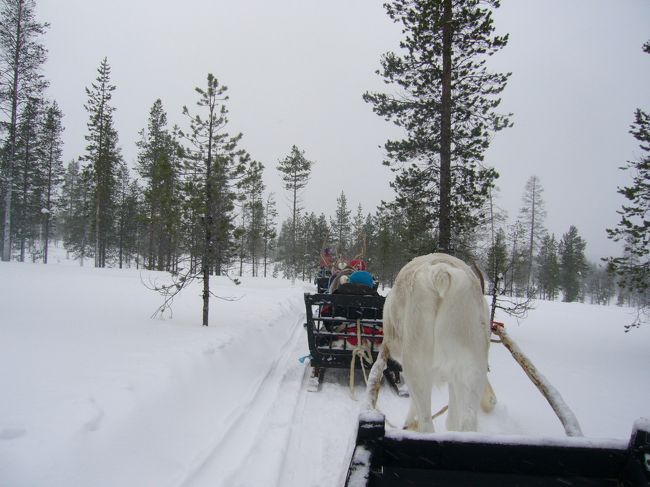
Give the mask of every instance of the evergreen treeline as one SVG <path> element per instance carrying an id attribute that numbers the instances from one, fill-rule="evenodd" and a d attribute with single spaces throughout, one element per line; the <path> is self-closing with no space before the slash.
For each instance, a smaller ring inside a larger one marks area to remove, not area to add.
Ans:
<path id="1" fill-rule="evenodd" d="M 343 260 L 362 258 L 382 284 L 390 286 L 400 268 L 413 257 L 441 249 L 478 262 L 493 281 L 498 276 L 503 293 L 513 296 L 607 303 L 618 293 L 617 303 L 633 302 L 638 292 L 618 287 L 609 273 L 585 259 L 585 242 L 573 225 L 562 235 L 550 235 L 543 226 L 546 216 L 541 179 L 533 175 L 524 186 L 521 210 L 512 223 L 497 205 L 496 171 L 484 164 L 483 157 L 493 133 L 510 126 L 509 116 L 495 113 L 509 74 L 487 73 L 484 59 L 507 44 L 507 36 L 495 36 L 490 7 L 497 7 L 499 2 L 394 0 L 386 5 L 389 18 L 401 24 L 407 37 L 399 52 L 384 54 L 378 74 L 402 93 L 365 93 L 364 98 L 376 113 L 404 129 L 404 139 L 386 141 L 386 162 L 394 174 L 395 198 L 368 212 L 339 192 L 334 215 L 316 214 L 301 199 L 315 163 L 296 144 L 276 163 L 289 203 L 290 216 L 278 226 L 276 196 L 267 192 L 263 179 L 264 163 L 252 159 L 242 147 L 242 135 L 228 133 L 227 89 L 210 73 L 205 86 L 194 89 L 198 97 L 194 109 L 182 109 L 187 129 L 171 126 L 161 99 L 154 101 L 139 133 L 137 158 L 131 169 L 123 159 L 115 123 L 110 62 L 104 57 L 85 93 L 85 108 L 88 114 L 85 152 L 63 166 L 63 114 L 55 101 L 46 98 L 48 83 L 41 73 L 48 52 L 41 42 L 48 26 L 35 20 L 35 0 L 0 0 L 0 93 L 1 122 L 0 195 L 2 260 L 47 261 L 50 242 L 61 243 L 69 255 L 83 264 L 91 259 L 95 267 L 132 266 L 171 272 L 177 291 L 196 278 L 203 282 L 204 325 L 206 321 L 210 276 L 227 274 L 278 275 L 311 281 L 319 270 L 320 255 L 326 247 Z M 630 268 L 639 283 L 647 276 L 647 240 L 638 243 L 643 229 L 624 216 L 620 230 L 611 231 L 612 236 L 628 240 L 628 256 L 610 262 L 620 273 Z M 647 147 L 648 116 L 639 110 L 632 133 Z M 631 200 L 642 194 L 631 187 L 620 191 Z"/>

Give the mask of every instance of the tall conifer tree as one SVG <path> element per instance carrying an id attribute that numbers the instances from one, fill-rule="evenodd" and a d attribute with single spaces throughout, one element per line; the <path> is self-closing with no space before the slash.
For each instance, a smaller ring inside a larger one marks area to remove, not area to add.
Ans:
<path id="1" fill-rule="evenodd" d="M 263 175 L 264 165 L 255 160 L 249 162 L 244 175 L 240 184 L 243 199 L 242 204 L 242 211 L 246 216 L 245 221 L 248 223 L 244 229 L 243 236 L 252 268 L 252 275 L 256 276 L 258 272 L 259 256 L 263 239 L 264 227 L 264 207 L 263 194 L 265 187 L 263 180 Z"/>
<path id="2" fill-rule="evenodd" d="M 351 211 L 348 207 L 347 198 L 342 190 L 340 194 L 337 198 L 337 203 L 335 216 L 330 223 L 332 231 L 332 240 L 336 247 L 336 255 L 345 257 L 349 249 L 349 245 L 352 232 L 351 225 Z"/>
<path id="3" fill-rule="evenodd" d="M 95 267 L 105 267 L 111 248 L 115 243 L 114 214 L 119 183 L 120 166 L 123 164 L 121 152 L 118 146 L 118 136 L 113 124 L 113 113 L 115 109 L 110 103 L 115 86 L 111 84 L 110 75 L 111 69 L 105 57 L 100 64 L 96 80 L 91 84 L 91 88 L 85 88 L 88 100 L 84 106 L 89 115 L 86 151 L 85 160 L 88 164 L 88 169 L 92 178 L 93 206 L 94 223 L 93 227 Z"/>
<path id="4" fill-rule="evenodd" d="M 144 183 L 144 192 L 145 220 L 147 228 L 145 262 L 147 269 L 170 270 L 173 266 L 177 252 L 180 220 L 180 172 L 179 145 L 173 134 L 167 128 L 167 115 L 163 108 L 161 100 L 157 99 L 151 108 L 146 129 L 140 130 L 140 139 L 137 143 L 138 150 L 137 170 Z"/>
<path id="5" fill-rule="evenodd" d="M 206 87 L 194 89 L 199 96 L 196 104 L 199 113 L 191 114 L 188 108 L 184 106 L 183 113 L 189 118 L 190 130 L 187 134 L 179 133 L 189 144 L 185 149 L 184 171 L 188 185 L 191 208 L 192 227 L 200 229 L 198 246 L 200 269 L 198 274 L 193 273 L 183 278 L 185 283 L 197 276 L 203 283 L 203 302 L 202 325 L 208 327 L 210 289 L 209 280 L 212 273 L 221 275 L 230 261 L 234 245 L 233 238 L 233 228 L 235 189 L 235 181 L 243 172 L 248 156 L 243 150 L 237 149 L 242 134 L 231 136 L 226 130 L 228 123 L 228 112 L 225 103 L 228 99 L 226 86 L 220 84 L 214 75 L 208 74 Z"/>
<path id="6" fill-rule="evenodd" d="M 47 264 L 48 260 L 48 253 L 52 219 L 59 200 L 58 189 L 63 180 L 64 170 L 62 160 L 63 143 L 62 138 L 63 129 L 62 120 L 63 115 L 56 102 L 52 102 L 46 109 L 44 122 L 43 122 L 41 147 L 42 153 L 42 168 L 45 187 L 42 196 L 43 240 L 43 262 Z"/>
<path id="7" fill-rule="evenodd" d="M 544 201 L 542 197 L 543 189 L 539 177 L 535 176 L 531 176 L 527 181 L 522 199 L 523 205 L 520 212 L 520 217 L 525 226 L 528 235 L 527 266 L 527 277 L 526 294 L 530 298 L 532 284 L 534 256 L 546 232 L 544 225 L 544 221 L 546 214 Z"/>
<path id="8" fill-rule="evenodd" d="M 8 136 L 5 140 L 0 175 L 3 182 L 2 189 L 2 260 L 9 261 L 11 256 L 12 220 L 11 222 L 17 144 L 17 130 L 19 115 L 25 103 L 31 98 L 38 98 L 47 84 L 41 73 L 41 69 L 46 60 L 47 51 L 39 41 L 49 24 L 35 21 L 35 0 L 0 0 L 0 108 L 5 114 L 8 121 L 3 124 Z"/>
<path id="9" fill-rule="evenodd" d="M 476 224 L 476 214 L 497 176 L 495 171 L 481 166 L 492 133 L 509 125 L 508 117 L 494 113 L 500 101 L 498 96 L 505 86 L 508 75 L 487 73 L 485 58 L 506 46 L 507 36 L 495 36 L 490 7 L 498 8 L 498 0 L 470 0 L 459 2 L 448 0 L 392 0 L 385 5 L 389 17 L 402 25 L 404 36 L 399 53 L 389 52 L 381 59 L 382 69 L 378 72 L 387 83 L 399 87 L 399 94 L 365 93 L 364 98 L 378 115 L 392 121 L 406 131 L 405 139 L 388 141 L 385 146 L 389 157 L 385 164 L 397 166 L 412 161 L 428 170 L 422 184 L 436 187 L 435 214 L 437 220 L 429 225 L 431 232 L 437 222 L 438 250 L 452 250 L 453 243 L 463 232 Z"/>
<path id="10" fill-rule="evenodd" d="M 44 189 L 40 164 L 41 160 L 40 133 L 43 112 L 42 107 L 42 100 L 38 98 L 29 98 L 19 118 L 16 137 L 14 176 L 14 196 L 12 240 L 17 243 L 19 251 L 19 260 L 24 263 L 28 244 L 31 250 L 38 236 L 36 232 L 40 222 L 41 196 Z"/>
<path id="11" fill-rule="evenodd" d="M 275 199 L 273 193 L 269 193 L 264 204 L 264 218 L 262 238 L 263 242 L 263 276 L 267 278 L 267 266 L 269 262 L 271 252 L 275 249 L 275 240 L 277 236 L 276 225 L 277 212 Z"/>
<path id="12" fill-rule="evenodd" d="M 620 283 L 627 288 L 645 294 L 650 288 L 650 131 L 650 113 L 637 109 L 635 113 L 635 119 L 629 132 L 639 141 L 642 154 L 637 161 L 630 161 L 620 169 L 632 171 L 632 181 L 630 185 L 618 189 L 618 193 L 624 196 L 626 202 L 618 212 L 622 217 L 616 228 L 607 230 L 608 236 L 615 241 L 622 241 L 624 245 L 623 256 L 607 258 L 609 268 L 618 275 Z M 643 45 L 644 52 L 650 54 L 650 40 Z M 636 322 L 633 326 L 640 324 Z M 647 302 L 645 306 L 647 312 Z"/>
<path id="13" fill-rule="evenodd" d="M 298 259 L 297 252 L 297 222 L 301 206 L 301 202 L 300 198 L 301 192 L 306 186 L 309 180 L 314 162 L 307 159 L 304 154 L 297 146 L 293 145 L 289 154 L 283 159 L 279 161 L 277 168 L 280 173 L 285 189 L 289 191 L 292 211 L 290 240 L 291 246 L 290 266 L 293 268 L 291 277 L 295 277 L 297 271 L 296 267 Z"/>
<path id="14" fill-rule="evenodd" d="M 538 267 L 538 275 L 537 280 L 539 284 L 540 296 L 544 299 L 554 300 L 557 296 L 559 287 L 560 269 L 558 258 L 558 245 L 554 235 L 546 235 L 543 237 L 540 249 L 537 257 Z"/>
<path id="15" fill-rule="evenodd" d="M 588 267 L 585 255 L 586 242 L 580 236 L 576 227 L 571 225 L 568 232 L 563 235 L 560 241 L 558 251 L 560 263 L 560 276 L 559 283 L 564 295 L 563 300 L 567 302 L 572 302 L 581 298 L 581 293 L 586 271 Z"/>

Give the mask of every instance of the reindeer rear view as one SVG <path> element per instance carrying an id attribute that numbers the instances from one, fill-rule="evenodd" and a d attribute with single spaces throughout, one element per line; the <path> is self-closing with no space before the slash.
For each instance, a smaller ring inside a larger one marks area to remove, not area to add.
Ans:
<path id="1" fill-rule="evenodd" d="M 490 411 L 496 401 L 487 380 L 488 356 L 490 337 L 489 310 L 482 291 L 480 280 L 471 268 L 462 261 L 446 254 L 436 253 L 416 258 L 403 267 L 397 277 L 393 288 L 386 300 L 384 310 L 384 339 L 379 359 L 375 366 L 382 369 L 390 356 L 401 363 L 411 397 L 405 428 L 432 433 L 431 398 L 433 385 L 448 384 L 449 396 L 447 426 L 449 430 L 476 431 L 478 406 Z"/>

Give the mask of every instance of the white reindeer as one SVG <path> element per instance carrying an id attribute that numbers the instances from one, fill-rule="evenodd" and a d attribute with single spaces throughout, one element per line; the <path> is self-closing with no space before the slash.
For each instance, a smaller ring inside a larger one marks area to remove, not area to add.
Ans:
<path id="1" fill-rule="evenodd" d="M 405 427 L 423 432 L 434 432 L 431 414 L 431 395 L 433 385 L 448 384 L 449 398 L 447 425 L 448 430 L 476 431 L 479 403 L 486 412 L 492 409 L 496 400 L 487 379 L 490 336 L 489 310 L 483 294 L 481 281 L 475 272 L 461 260 L 446 254 L 436 253 L 415 258 L 402 268 L 385 303 L 383 317 L 384 341 L 375 367 L 380 375 L 389 356 L 402 363 L 404 376 L 410 392 L 411 401 Z"/>

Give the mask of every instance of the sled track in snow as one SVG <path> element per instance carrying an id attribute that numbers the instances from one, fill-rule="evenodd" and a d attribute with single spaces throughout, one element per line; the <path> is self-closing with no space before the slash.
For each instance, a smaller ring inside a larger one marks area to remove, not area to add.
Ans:
<path id="1" fill-rule="evenodd" d="M 266 374 L 260 375 L 259 380 L 251 389 L 246 397 L 223 421 L 223 427 L 216 432 L 209 444 L 188 469 L 184 478 L 173 484 L 180 487 L 209 486 L 235 486 L 254 485 L 257 477 L 269 486 L 269 480 L 277 478 L 280 466 L 282 462 L 289 433 L 281 418 L 274 419 L 274 416 L 286 416 L 287 421 L 291 421 L 306 368 L 296 360 L 303 348 L 299 348 L 305 338 L 301 328 L 305 316 L 300 316 L 293 324 L 287 338 Z M 260 455 L 264 456 L 257 465 L 254 459 Z M 281 456 L 274 461 L 267 456 Z M 283 442 L 281 435 L 284 429 L 286 437 Z M 293 391 L 291 385 L 297 382 Z M 287 402 L 294 407 L 287 408 Z"/>

